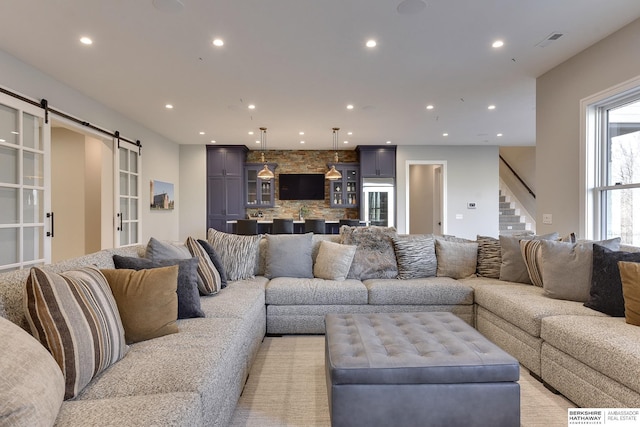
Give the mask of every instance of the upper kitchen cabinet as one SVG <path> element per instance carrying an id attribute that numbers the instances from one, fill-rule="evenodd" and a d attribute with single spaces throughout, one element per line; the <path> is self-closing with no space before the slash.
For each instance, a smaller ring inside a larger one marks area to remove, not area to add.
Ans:
<path id="1" fill-rule="evenodd" d="M 395 178 L 396 170 L 396 146 L 358 146 L 355 150 L 359 153 L 360 173 L 362 178 Z"/>

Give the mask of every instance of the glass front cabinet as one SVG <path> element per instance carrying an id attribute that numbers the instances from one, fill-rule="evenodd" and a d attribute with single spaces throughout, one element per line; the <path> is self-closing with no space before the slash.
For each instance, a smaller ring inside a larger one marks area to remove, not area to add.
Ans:
<path id="1" fill-rule="evenodd" d="M 334 181 L 330 181 L 330 206 L 338 208 L 353 208 L 359 206 L 359 164 L 355 163 L 333 163 L 328 165 L 329 169 L 333 164 L 341 174 L 343 178 Z"/>
<path id="2" fill-rule="evenodd" d="M 245 176 L 245 207 L 250 208 L 269 208 L 275 206 L 275 179 L 264 180 L 257 177 L 258 173 L 263 169 L 264 163 L 247 163 L 244 168 Z M 267 163 L 268 166 L 274 173 L 277 166 L 277 163 Z"/>

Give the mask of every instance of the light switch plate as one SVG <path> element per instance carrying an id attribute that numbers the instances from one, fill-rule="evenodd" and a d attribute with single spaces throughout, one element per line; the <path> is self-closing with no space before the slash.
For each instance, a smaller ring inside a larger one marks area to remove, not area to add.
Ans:
<path id="1" fill-rule="evenodd" d="M 455 217 L 458 221 L 459 220 L 463 219 L 463 215 L 461 214 L 456 214 Z"/>

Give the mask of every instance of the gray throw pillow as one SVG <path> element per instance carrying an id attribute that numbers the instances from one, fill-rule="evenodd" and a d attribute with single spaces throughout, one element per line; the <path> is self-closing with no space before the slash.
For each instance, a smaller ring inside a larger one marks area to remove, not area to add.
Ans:
<path id="1" fill-rule="evenodd" d="M 166 241 L 161 241 L 151 237 L 146 247 L 145 258 L 153 261 L 171 259 L 187 259 L 192 258 L 192 256 L 188 249 L 184 244 L 178 243 L 174 244 Z"/>
<path id="2" fill-rule="evenodd" d="M 265 274 L 266 278 L 282 277 L 313 278 L 312 243 L 312 233 L 305 234 L 279 235 L 266 235 L 267 247 Z"/>
<path id="3" fill-rule="evenodd" d="M 450 277 L 456 279 L 463 279 L 475 276 L 477 261 L 478 244 L 475 242 L 455 242 L 443 240 L 437 238 L 435 244 L 437 260 L 437 276 Z"/>
<path id="4" fill-rule="evenodd" d="M 393 242 L 398 268 L 398 279 L 411 279 L 429 277 L 435 276 L 437 271 L 437 261 L 435 249 L 435 237 L 431 234 L 425 235 L 406 235 L 394 237 Z"/>
<path id="5" fill-rule="evenodd" d="M 557 240 L 559 236 L 558 232 L 545 235 L 537 236 L 526 236 L 522 237 L 516 236 L 499 236 L 502 260 L 499 279 L 503 281 L 517 282 L 519 283 L 532 284 L 522 253 L 520 245 L 520 240 L 529 240 L 533 239 L 540 240 Z"/>
<path id="6" fill-rule="evenodd" d="M 253 278 L 257 269 L 259 243 L 263 235 L 237 235 L 222 232 L 211 228 L 208 231 L 207 240 L 214 250 L 220 257 L 226 273 L 228 281 L 232 281 Z"/>
<path id="7" fill-rule="evenodd" d="M 572 243 L 555 241 L 542 241 L 540 246 L 542 265 L 543 288 L 547 296 L 557 299 L 585 302 L 589 299 L 590 294 L 592 270 L 593 244 L 598 244 L 612 250 L 618 250 L 620 245 L 620 237 L 604 241 Z"/>
<path id="8" fill-rule="evenodd" d="M 393 238 L 398 236 L 395 227 L 382 227 L 378 226 L 358 227 L 342 226 L 340 229 L 340 243 L 348 245 L 353 245 L 357 246 L 355 255 L 347 278 L 352 279 L 363 280 L 373 278 L 396 278 L 398 273 L 396 258 L 393 243 Z"/>
<path id="9" fill-rule="evenodd" d="M 178 265 L 179 269 L 177 282 L 178 314 L 178 319 L 205 317 L 205 315 L 201 308 L 200 296 L 198 288 L 197 277 L 198 259 L 195 257 L 187 259 L 171 259 L 152 261 L 144 258 L 126 257 L 118 255 L 113 255 L 113 259 L 116 269 L 127 269 L 138 270 L 156 268 Z"/>
<path id="10" fill-rule="evenodd" d="M 320 244 L 314 267 L 314 276 L 321 279 L 342 281 L 345 280 L 350 269 L 356 250 L 356 246 L 344 245 L 329 241 L 322 241 Z"/>
<path id="11" fill-rule="evenodd" d="M 214 265 L 218 272 L 220 276 L 221 284 L 221 288 L 226 288 L 227 284 L 227 278 L 222 261 L 220 257 L 213 248 L 206 240 L 198 239 L 197 241 L 201 246 L 207 253 Z"/>

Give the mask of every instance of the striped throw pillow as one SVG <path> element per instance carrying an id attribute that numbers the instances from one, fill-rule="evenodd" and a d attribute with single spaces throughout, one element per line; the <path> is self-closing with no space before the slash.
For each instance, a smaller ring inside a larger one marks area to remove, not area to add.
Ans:
<path id="1" fill-rule="evenodd" d="M 198 258 L 198 266 L 197 270 L 198 278 L 198 289 L 202 295 L 212 295 L 218 293 L 222 287 L 220 275 L 209 256 L 202 246 L 192 237 L 188 237 L 185 244 L 192 256 Z"/>
<path id="2" fill-rule="evenodd" d="M 116 303 L 106 279 L 97 268 L 88 267 L 59 274 L 51 273 L 37 267 L 32 267 L 24 289 L 25 313 L 33 335 L 48 349 L 62 370 L 65 380 L 65 400 L 73 398 L 98 374 L 124 356 L 128 348 L 125 342 L 125 334 Z"/>
<path id="3" fill-rule="evenodd" d="M 398 267 L 398 279 L 412 279 L 436 276 L 437 270 L 437 261 L 435 249 L 435 239 L 433 235 L 405 235 L 392 238 Z"/>
<path id="4" fill-rule="evenodd" d="M 519 242 L 522 255 L 531 281 L 534 286 L 543 287 L 542 272 L 542 266 L 540 246 L 541 242 L 540 240 L 522 240 Z"/>
<path id="5" fill-rule="evenodd" d="M 213 229 L 208 229 L 207 241 L 213 248 L 215 252 L 219 254 L 229 281 L 239 280 L 253 278 L 257 269 L 259 244 L 263 235 L 250 235 L 250 236 L 230 234 Z"/>

